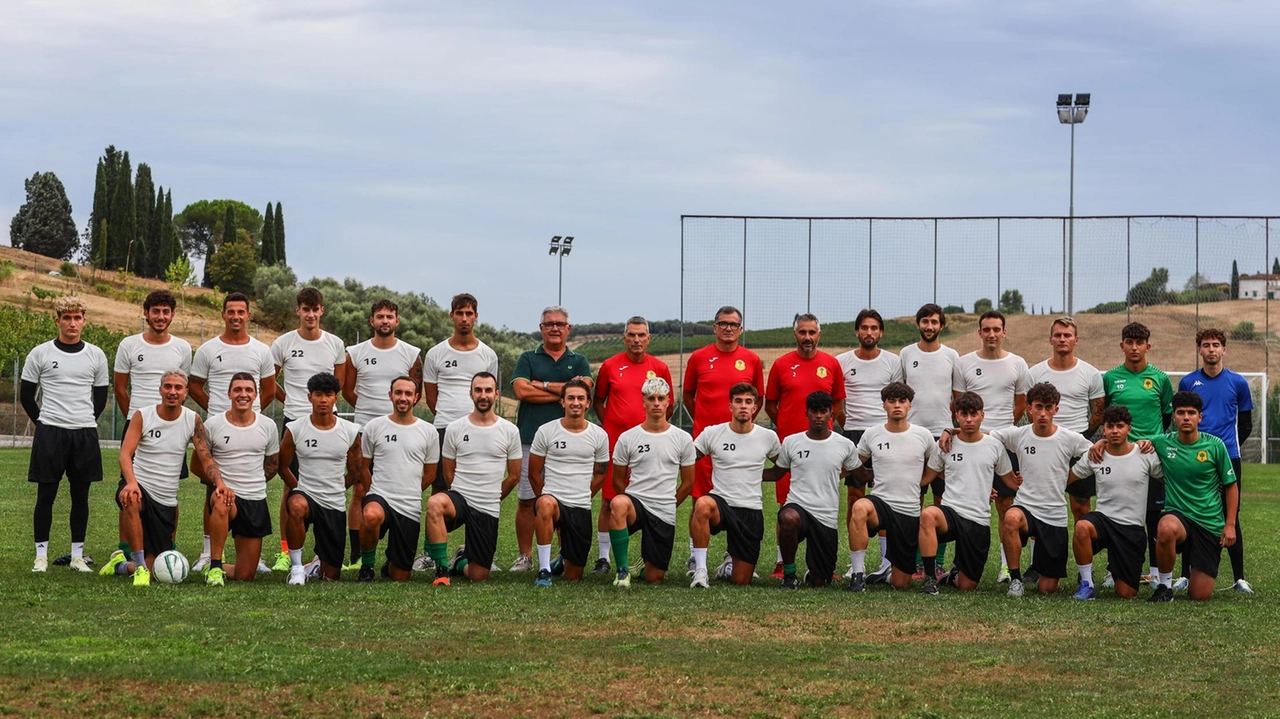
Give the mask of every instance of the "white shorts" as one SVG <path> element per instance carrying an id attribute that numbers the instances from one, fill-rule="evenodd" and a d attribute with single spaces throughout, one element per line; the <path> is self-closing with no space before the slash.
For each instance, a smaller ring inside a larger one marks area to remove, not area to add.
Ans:
<path id="1" fill-rule="evenodd" d="M 522 450 L 523 458 L 517 492 L 518 499 L 522 501 L 529 501 L 534 500 L 536 496 L 531 486 L 528 475 L 531 444 L 522 444 Z"/>

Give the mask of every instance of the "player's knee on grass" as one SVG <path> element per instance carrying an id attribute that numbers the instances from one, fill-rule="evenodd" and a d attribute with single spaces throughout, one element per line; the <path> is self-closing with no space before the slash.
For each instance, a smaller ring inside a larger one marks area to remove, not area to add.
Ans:
<path id="1" fill-rule="evenodd" d="M 647 583 L 655 584 L 662 583 L 665 578 L 666 571 L 657 568 L 646 561 L 644 573 L 644 578 Z"/>
<path id="2" fill-rule="evenodd" d="M 1206 601 L 1212 598 L 1216 579 L 1197 569 L 1193 568 L 1189 577 L 1188 592 L 1188 597 L 1193 600 L 1198 601 Z"/>
<path id="3" fill-rule="evenodd" d="M 1130 586 L 1119 580 L 1116 580 L 1114 588 L 1115 590 L 1116 596 L 1122 599 L 1132 599 L 1138 595 L 1138 589 Z"/>
<path id="4" fill-rule="evenodd" d="M 468 579 L 473 582 L 482 582 L 488 580 L 490 573 L 490 568 L 479 566 L 475 561 L 467 564 L 464 571 Z"/>

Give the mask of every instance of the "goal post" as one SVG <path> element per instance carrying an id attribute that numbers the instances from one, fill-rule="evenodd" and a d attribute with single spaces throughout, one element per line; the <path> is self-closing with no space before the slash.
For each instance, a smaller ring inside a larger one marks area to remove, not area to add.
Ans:
<path id="1" fill-rule="evenodd" d="M 1268 376 L 1266 372 L 1237 372 L 1247 380 L 1253 400 L 1253 431 L 1250 436 L 1241 446 L 1241 461 L 1249 463 L 1259 463 L 1266 464 L 1268 460 L 1268 450 L 1266 438 L 1268 437 Z M 1179 380 L 1191 371 L 1166 371 L 1176 391 Z"/>

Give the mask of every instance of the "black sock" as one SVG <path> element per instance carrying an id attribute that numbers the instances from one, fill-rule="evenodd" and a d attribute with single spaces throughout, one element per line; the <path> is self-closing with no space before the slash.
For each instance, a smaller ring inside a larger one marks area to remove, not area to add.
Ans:
<path id="1" fill-rule="evenodd" d="M 350 557 L 353 561 L 359 559 L 361 556 L 360 540 L 359 535 L 359 530 L 353 529 L 349 529 Z"/>
<path id="2" fill-rule="evenodd" d="M 223 565 L 223 561 L 220 559 L 210 559 L 210 567 L 213 569 L 221 569 Z"/>
<path id="3" fill-rule="evenodd" d="M 926 577 L 936 577 L 936 555 L 934 556 L 930 556 L 922 557 L 924 572 Z"/>
<path id="4" fill-rule="evenodd" d="M 1022 573 L 1020 568 L 1009 568 L 1010 581 L 1022 581 Z"/>

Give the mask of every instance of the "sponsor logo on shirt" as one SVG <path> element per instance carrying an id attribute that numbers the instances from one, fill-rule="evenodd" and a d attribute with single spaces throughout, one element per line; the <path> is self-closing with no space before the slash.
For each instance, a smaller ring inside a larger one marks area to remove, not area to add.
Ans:
<path id="1" fill-rule="evenodd" d="M 1169 459 L 1176 459 L 1178 454 L 1177 448 L 1169 447 L 1166 452 L 1166 457 Z"/>
<path id="2" fill-rule="evenodd" d="M 1115 379 L 1114 382 L 1114 389 L 1117 391 L 1123 391 L 1125 388 L 1125 384 L 1126 384 L 1124 379 Z"/>
<path id="3" fill-rule="evenodd" d="M 1203 463 L 1208 461 L 1208 453 L 1204 450 L 1197 451 L 1196 460 Z"/>
<path id="4" fill-rule="evenodd" d="M 1194 380 L 1192 387 L 1197 387 L 1202 386 L 1202 382 L 1198 380 L 1196 380 L 1195 382 Z"/>
<path id="5" fill-rule="evenodd" d="M 711 358 L 708 361 L 709 369 L 714 369 L 714 364 L 719 358 L 720 357 L 716 356 Z"/>
<path id="6" fill-rule="evenodd" d="M 735 362 L 734 367 L 739 371 L 743 371 L 746 367 L 746 363 L 740 359 Z"/>
<path id="7" fill-rule="evenodd" d="M 797 370 L 798 369 L 800 365 L 796 364 L 789 367 L 792 372 L 792 376 L 794 379 L 797 375 L 796 369 Z"/>

